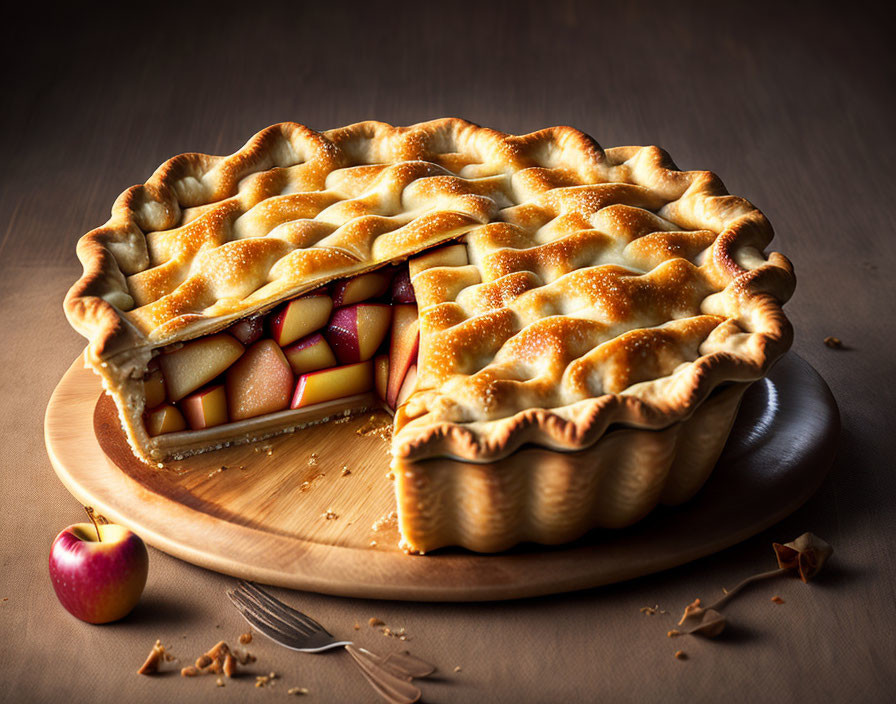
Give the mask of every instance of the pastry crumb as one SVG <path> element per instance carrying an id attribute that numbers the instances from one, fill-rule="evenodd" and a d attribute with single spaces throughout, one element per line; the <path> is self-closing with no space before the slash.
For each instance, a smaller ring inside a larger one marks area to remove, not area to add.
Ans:
<path id="1" fill-rule="evenodd" d="M 785 603 L 785 602 L 780 596 L 776 595 L 772 597 L 771 596 L 771 601 L 776 604 L 780 605 Z"/>
<path id="2" fill-rule="evenodd" d="M 303 695 L 308 694 L 309 690 L 304 687 L 294 687 L 287 690 L 287 694 L 292 695 L 299 695 L 299 696 Z"/>
<path id="3" fill-rule="evenodd" d="M 396 638 L 402 641 L 406 641 L 410 639 L 406 632 L 405 628 L 401 628 L 393 630 L 387 626 L 383 626 L 381 629 L 381 633 L 385 636 L 392 637 Z"/>
<path id="4" fill-rule="evenodd" d="M 361 428 L 356 429 L 356 434 L 362 437 L 376 437 L 386 442 L 391 441 L 392 431 L 392 426 L 391 421 L 383 422 L 384 418 L 379 418 L 375 415 L 371 415 Z"/>
<path id="5" fill-rule="evenodd" d="M 675 658 L 680 660 L 684 660 L 689 659 L 687 655 L 684 651 L 680 650 L 679 650 L 674 653 Z"/>
<path id="6" fill-rule="evenodd" d="M 262 675 L 256 676 L 256 680 L 255 687 L 260 688 L 265 687 L 269 685 L 273 686 L 274 682 L 278 675 L 275 672 L 271 672 L 267 675 Z"/>
<path id="7" fill-rule="evenodd" d="M 389 513 L 379 518 L 372 524 L 371 529 L 374 532 L 378 532 L 384 528 L 397 521 L 397 512 L 393 510 Z"/>
<path id="8" fill-rule="evenodd" d="M 459 666 L 455 666 L 452 670 L 456 673 L 461 672 L 461 667 Z"/>
<path id="9" fill-rule="evenodd" d="M 673 629 L 668 631 L 666 635 L 670 638 L 679 636 L 684 634 L 682 632 L 676 629 Z"/>
<path id="10" fill-rule="evenodd" d="M 838 338 L 833 336 L 829 336 L 824 339 L 824 343 L 828 348 L 835 349 L 843 349 L 843 345 L 842 340 Z"/>
<path id="11" fill-rule="evenodd" d="M 353 627 L 355 631 L 360 630 L 360 626 L 359 622 L 356 621 Z"/>
<path id="12" fill-rule="evenodd" d="M 241 665 L 245 665 L 256 662 L 256 657 L 244 649 L 240 650 L 236 650 L 233 654 Z"/>
<path id="13" fill-rule="evenodd" d="M 339 516 L 331 509 L 333 508 L 328 508 L 322 516 L 327 520 L 333 520 L 338 519 Z"/>
<path id="14" fill-rule="evenodd" d="M 370 627 L 384 626 L 385 622 L 375 617 L 371 617 L 368 622 Z"/>
<path id="15" fill-rule="evenodd" d="M 222 678 L 220 678 L 220 677 L 216 679 L 216 685 L 219 687 L 224 687 L 225 685 L 225 683 Z"/>
<path id="16" fill-rule="evenodd" d="M 309 490 L 313 485 L 314 482 L 325 477 L 325 473 L 319 473 L 313 477 L 309 480 L 303 482 L 300 486 L 300 491 L 305 492 Z"/>
<path id="17" fill-rule="evenodd" d="M 158 673 L 161 664 L 165 659 L 166 651 L 160 640 L 156 641 L 142 666 L 138 669 L 137 673 L 141 675 L 149 675 Z"/>
<path id="18" fill-rule="evenodd" d="M 245 665 L 256 660 L 253 656 L 245 651 L 232 651 L 225 641 L 220 641 L 209 650 L 198 657 L 193 665 L 181 668 L 181 677 L 194 677 L 203 674 L 209 674 L 224 675 L 227 679 L 236 677 L 238 669 L 237 664 Z M 251 633 L 242 635 L 248 635 L 251 641 Z M 239 636 L 242 643 L 243 636 Z"/>
<path id="19" fill-rule="evenodd" d="M 351 470 L 349 469 L 347 465 L 343 465 L 343 466 L 341 470 L 341 476 L 347 476 L 351 474 Z"/>
<path id="20" fill-rule="evenodd" d="M 312 452 L 309 458 L 308 462 L 308 466 L 316 466 L 318 463 L 319 456 L 317 452 Z"/>
<path id="21" fill-rule="evenodd" d="M 252 642 L 253 637 L 251 632 L 247 632 L 239 635 L 239 642 L 244 645 Z"/>

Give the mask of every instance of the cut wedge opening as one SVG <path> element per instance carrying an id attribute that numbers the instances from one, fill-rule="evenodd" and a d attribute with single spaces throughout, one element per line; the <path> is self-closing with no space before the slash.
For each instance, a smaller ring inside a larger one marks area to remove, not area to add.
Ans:
<path id="1" fill-rule="evenodd" d="M 331 282 L 326 286 L 284 302 L 269 312 L 241 319 L 222 331 L 162 349 L 149 365 L 144 380 L 146 430 L 159 447 L 191 453 L 257 439 L 334 417 L 381 407 L 393 413 L 412 393 L 416 384 L 420 333 L 416 297 L 412 281 L 420 271 L 440 266 L 455 266 L 467 264 L 466 246 L 458 242 L 424 252 L 405 262 Z"/>

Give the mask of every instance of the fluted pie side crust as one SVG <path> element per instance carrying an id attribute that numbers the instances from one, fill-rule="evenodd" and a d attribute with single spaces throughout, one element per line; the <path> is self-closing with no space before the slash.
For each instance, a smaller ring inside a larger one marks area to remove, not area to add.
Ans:
<path id="1" fill-rule="evenodd" d="M 66 296 L 65 311 L 72 325 L 89 339 L 86 357 L 117 405 L 135 454 L 152 462 L 177 453 L 144 430 L 142 379 L 151 356 L 160 348 L 217 331 L 340 277 L 353 276 L 459 238 L 466 246 L 469 265 L 422 268 L 412 279 L 419 305 L 421 335 L 417 389 L 397 412 L 392 447 L 404 536 L 411 549 L 430 549 L 421 534 L 437 530 L 413 512 L 415 485 L 434 485 L 435 477 L 466 476 L 443 469 L 487 463 L 499 474 L 528 455 L 574 457 L 623 455 L 604 449 L 620 425 L 678 439 L 706 435 L 692 432 L 699 407 L 723 383 L 738 389 L 761 377 L 791 343 L 792 331 L 782 309 L 795 284 L 791 263 L 779 253 L 764 253 L 774 234 L 765 216 L 746 200 L 730 195 L 710 171 L 680 171 L 658 147 L 601 148 L 592 138 L 570 127 L 556 127 L 522 136 L 508 135 L 450 117 L 405 128 L 370 121 L 320 133 L 291 122 L 266 128 L 230 157 L 184 154 L 163 164 L 145 184 L 128 189 L 116 201 L 109 222 L 81 238 L 77 250 L 85 271 Z M 556 540 L 537 531 L 518 530 L 483 539 L 456 534 L 449 539 L 484 551 L 517 539 Z M 731 414 L 711 427 L 730 426 Z"/>
<path id="2" fill-rule="evenodd" d="M 622 429 L 611 431 L 586 450 L 565 453 L 532 446 L 523 449 L 504 459 L 482 464 L 437 458 L 418 462 L 398 462 L 396 467 L 399 526 L 403 542 L 410 551 L 423 554 L 445 546 L 460 545 L 478 552 L 499 552 L 524 541 L 552 545 L 573 541 L 594 528 L 619 529 L 641 520 L 658 505 L 678 506 L 694 496 L 710 476 L 728 437 L 747 384 L 733 384 L 710 396 L 689 419 L 660 430 Z"/>

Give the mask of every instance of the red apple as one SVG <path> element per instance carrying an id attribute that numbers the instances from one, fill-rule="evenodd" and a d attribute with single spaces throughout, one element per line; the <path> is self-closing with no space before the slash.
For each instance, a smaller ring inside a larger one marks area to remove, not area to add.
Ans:
<path id="1" fill-rule="evenodd" d="M 323 327 L 327 322 L 333 307 L 332 299 L 325 295 L 312 295 L 291 300 L 276 310 L 269 318 L 269 325 L 271 336 L 281 347 L 289 344 Z"/>
<path id="2" fill-rule="evenodd" d="M 374 357 L 374 364 L 375 386 L 377 393 L 381 399 L 385 401 L 387 393 L 389 369 L 389 357 L 386 353 Z"/>
<path id="3" fill-rule="evenodd" d="M 291 408 L 295 409 L 362 393 L 369 391 L 373 388 L 373 370 L 372 361 L 367 361 L 305 374 L 299 378 L 291 404 Z"/>
<path id="4" fill-rule="evenodd" d="M 390 343 L 389 362 L 389 375 L 386 399 L 387 404 L 392 408 L 396 408 L 397 399 L 406 375 L 410 367 L 416 363 L 419 345 L 419 327 L 417 306 L 412 304 L 399 304 L 394 306 L 392 331 Z"/>
<path id="5" fill-rule="evenodd" d="M 76 617 L 89 623 L 100 624 L 117 620 L 128 614 L 138 602 L 146 582 L 148 570 L 148 554 L 143 541 L 136 535 L 122 526 L 111 524 L 95 526 L 89 523 L 79 523 L 68 527 L 59 533 L 53 542 L 49 558 L 49 570 L 56 595 L 63 606 Z"/>
<path id="6" fill-rule="evenodd" d="M 388 290 L 391 276 L 382 270 L 367 273 L 355 277 L 334 282 L 331 293 L 334 307 L 339 307 L 353 304 L 382 295 Z"/>
<path id="7" fill-rule="evenodd" d="M 384 304 L 366 303 L 337 309 L 331 318 L 325 334 L 330 345 L 338 360 L 343 364 L 347 364 L 364 361 L 371 359 L 388 333 L 392 312 L 391 306 Z"/>
<path id="8" fill-rule="evenodd" d="M 248 346 L 252 344 L 262 337 L 264 330 L 264 319 L 260 316 L 255 316 L 237 321 L 226 331 L 241 342 L 244 346 Z"/>
<path id="9" fill-rule="evenodd" d="M 409 271 L 407 267 L 401 267 L 393 279 L 391 289 L 391 298 L 394 303 L 415 303 L 416 299 L 414 290 L 411 284 Z"/>
<path id="10" fill-rule="evenodd" d="M 321 333 L 314 333 L 284 348 L 283 352 L 293 371 L 296 375 L 327 368 L 337 366 L 338 362 L 326 340 Z"/>

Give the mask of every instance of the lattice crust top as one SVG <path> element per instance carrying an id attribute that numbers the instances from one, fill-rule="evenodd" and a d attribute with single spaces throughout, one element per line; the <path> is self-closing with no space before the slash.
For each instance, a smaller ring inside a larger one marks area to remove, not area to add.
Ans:
<path id="1" fill-rule="evenodd" d="M 720 382 L 758 379 L 790 343 L 791 329 L 780 308 L 795 286 L 790 263 L 780 254 L 763 255 L 773 233 L 765 217 L 745 200 L 728 195 L 719 179 L 709 172 L 680 172 L 658 147 L 601 149 L 590 137 L 570 127 L 557 127 L 522 136 L 507 135 L 457 119 L 442 119 L 401 129 L 371 121 L 319 134 L 294 122 L 271 126 L 229 158 L 186 153 L 163 164 L 146 184 L 130 188 L 116 202 L 109 223 L 83 237 L 77 249 L 85 272 L 66 297 L 66 311 L 72 324 L 89 339 L 88 358 L 108 380 L 110 367 L 131 375 L 142 373 L 147 349 L 205 334 L 329 281 L 400 259 L 466 233 L 470 265 L 426 269 L 413 280 L 422 316 L 418 390 L 396 416 L 395 456 L 414 459 L 443 454 L 476 460 L 501 457 L 527 441 L 570 450 L 592 444 L 612 422 L 659 428 L 686 417 Z"/>

